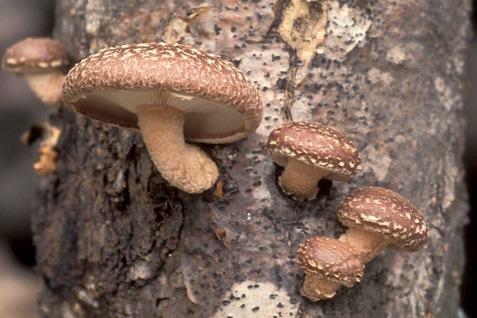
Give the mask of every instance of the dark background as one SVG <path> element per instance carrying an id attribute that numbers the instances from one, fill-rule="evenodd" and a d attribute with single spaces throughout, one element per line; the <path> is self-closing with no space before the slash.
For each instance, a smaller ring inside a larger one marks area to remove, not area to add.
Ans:
<path id="1" fill-rule="evenodd" d="M 34 174 L 31 168 L 37 156 L 36 149 L 29 148 L 20 142 L 21 135 L 35 123 L 40 123 L 45 120 L 50 109 L 40 103 L 30 91 L 24 81 L 17 77 L 11 76 L 4 71 L 0 71 L 0 212 L 0 238 L 9 245 L 21 262 L 29 266 L 34 265 L 34 251 L 31 244 L 31 238 L 29 222 L 30 213 L 34 212 L 34 203 L 35 191 L 41 179 Z M 49 35 L 53 29 L 54 15 L 54 5 L 52 0 L 0 0 L 0 55 L 3 55 L 4 50 L 13 43 L 28 36 L 42 36 Z"/>
<path id="2" fill-rule="evenodd" d="M 20 142 L 21 135 L 33 125 L 44 121 L 51 109 L 39 103 L 22 80 L 16 77 L 10 76 L 4 72 L 0 72 L 0 237 L 0 266 L 2 258 L 14 258 L 32 273 L 34 266 L 34 249 L 32 243 L 29 220 L 30 214 L 35 212 L 35 189 L 42 180 L 32 172 L 31 167 L 37 156 L 35 147 L 28 147 Z M 477 303 L 474 289 L 477 284 L 477 248 L 477 196 L 473 194 L 477 192 L 477 38 L 473 36 L 468 56 L 466 77 L 464 82 L 465 110 L 467 125 L 466 153 L 464 159 L 471 209 L 465 235 L 467 263 L 462 286 L 462 306 L 469 317 L 477 317 Z M 54 0 L 0 0 L 0 55 L 10 45 L 19 40 L 28 36 L 47 36 L 51 34 L 54 24 Z M 477 12 L 473 12 L 474 31 L 477 29 Z M 2 292 L 0 287 L 0 306 L 1 304 Z"/>
<path id="3" fill-rule="evenodd" d="M 462 305 L 469 317 L 477 317 L 477 298 L 474 290 L 477 283 L 477 274 L 475 270 L 477 267 L 477 198 L 476 194 L 477 192 L 477 35 L 477 10 L 477 1 L 474 0 L 472 17 L 474 34 L 473 34 L 467 60 L 467 74 L 464 84 L 465 112 L 465 117 L 467 121 L 466 138 L 466 151 L 464 157 L 464 163 L 466 171 L 466 179 L 468 188 L 470 208 L 469 217 L 469 223 L 466 228 L 465 236 L 466 250 L 466 265 L 462 287 Z"/>
<path id="4" fill-rule="evenodd" d="M 40 123 L 46 119 L 49 108 L 41 104 L 31 92 L 23 81 L 0 70 L 0 317 L 11 318 L 32 318 L 37 317 L 37 311 L 36 296 L 41 287 L 40 278 L 34 273 L 35 257 L 30 228 L 30 215 L 35 212 L 35 190 L 41 181 L 39 177 L 34 174 L 31 167 L 37 156 L 36 149 L 28 147 L 20 142 L 21 135 L 35 123 Z M 28 36 L 43 36 L 51 34 L 54 21 L 54 0 L 0 0 L 0 55 L 3 55 L 4 50 L 13 43 Z"/>

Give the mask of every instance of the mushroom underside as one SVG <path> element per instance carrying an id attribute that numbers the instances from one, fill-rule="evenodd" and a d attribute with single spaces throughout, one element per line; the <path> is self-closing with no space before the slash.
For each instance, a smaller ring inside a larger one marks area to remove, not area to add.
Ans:
<path id="1" fill-rule="evenodd" d="M 329 299 L 334 297 L 337 291 L 341 286 L 352 287 L 354 284 L 347 284 L 325 278 L 320 277 L 320 276 L 309 273 L 306 274 L 304 282 L 301 290 L 301 294 L 306 297 L 313 301 L 317 301 L 325 299 Z"/>
<path id="2" fill-rule="evenodd" d="M 252 128 L 246 126 L 246 119 L 243 114 L 226 105 L 199 97 L 169 92 L 162 89 L 134 90 L 118 89 L 107 89 L 78 95 L 78 97 L 69 102 L 80 113 L 103 122 L 134 129 L 138 128 L 136 115 L 141 105 L 159 105 L 163 107 L 171 107 L 185 113 L 184 134 L 186 139 L 195 142 L 218 144 L 233 142 L 245 138 Z"/>

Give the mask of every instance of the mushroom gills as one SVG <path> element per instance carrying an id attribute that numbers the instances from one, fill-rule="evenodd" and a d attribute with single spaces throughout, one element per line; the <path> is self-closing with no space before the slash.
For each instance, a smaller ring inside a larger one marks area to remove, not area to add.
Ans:
<path id="1" fill-rule="evenodd" d="M 324 170 L 307 164 L 295 159 L 289 159 L 282 174 L 279 178 L 279 183 L 284 192 L 295 197 L 307 200 L 311 200 L 315 198 L 319 190 L 318 185 L 319 180 L 327 176 L 330 173 Z"/>
<path id="2" fill-rule="evenodd" d="M 306 274 L 304 282 L 301 291 L 300 291 L 302 295 L 314 301 L 318 301 L 320 300 L 334 298 L 336 291 L 343 285 L 336 282 L 321 278 L 319 276 L 312 274 Z"/>
<path id="3" fill-rule="evenodd" d="M 137 113 L 137 110 L 140 105 L 162 105 L 174 108 L 185 113 L 185 121 L 183 131 L 183 135 L 189 140 L 195 142 L 203 142 L 217 144 L 227 143 L 239 140 L 245 138 L 249 133 L 244 127 L 244 116 L 240 113 L 232 108 L 214 101 L 194 96 L 170 92 L 164 89 L 145 89 L 141 90 L 119 89 L 117 90 L 110 89 L 87 94 L 90 97 L 107 100 L 111 104 L 115 105 L 132 113 Z"/>
<path id="4" fill-rule="evenodd" d="M 179 110 L 169 106 L 147 105 L 138 106 L 137 112 L 138 124 L 141 131 L 143 138 L 152 160 L 161 174 L 171 185 L 190 193 L 200 193 L 210 188 L 216 181 L 218 177 L 218 170 L 216 164 L 210 159 L 206 153 L 196 146 L 186 143 L 184 139 L 184 131 L 185 113 Z"/>

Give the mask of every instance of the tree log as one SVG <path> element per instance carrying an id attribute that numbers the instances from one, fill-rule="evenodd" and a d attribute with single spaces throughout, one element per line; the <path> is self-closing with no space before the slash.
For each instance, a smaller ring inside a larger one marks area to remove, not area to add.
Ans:
<path id="1" fill-rule="evenodd" d="M 168 186 L 152 164 L 140 134 L 91 121 L 64 108 L 51 116 L 51 123 L 61 128 L 56 172 L 45 180 L 39 195 L 40 206 L 33 223 L 39 270 L 46 284 L 40 298 L 40 310 L 43 317 L 407 317 L 457 317 L 460 279 L 464 260 L 462 230 L 466 220 L 467 207 L 461 158 L 463 150 L 463 122 L 461 88 L 465 48 L 470 30 L 468 0 L 365 1 L 321 0 L 266 1 L 210 0 L 203 1 L 153 0 L 58 0 L 55 37 L 64 43 L 75 60 L 112 45 L 151 41 L 178 42 L 202 48 L 236 63 L 261 91 L 265 117 L 257 132 L 243 141 L 228 145 L 203 146 L 220 168 L 221 175 L 217 188 L 199 195 L 188 195 Z M 304 276 L 296 261 L 296 248 L 305 238 L 316 234 L 335 237 L 344 231 L 335 214 L 338 205 L 350 190 L 365 185 L 381 185 L 403 194 L 424 212 L 430 228 L 430 238 L 425 248 L 413 254 L 390 249 L 368 264 L 362 283 L 350 289 L 342 288 L 333 300 L 313 303 L 298 295 Z M 314 202 L 301 203 L 282 194 L 276 182 L 281 169 L 273 164 L 263 147 L 270 132 L 281 123 L 290 120 L 317 121 L 339 129 L 359 146 L 363 162 L 361 171 L 352 181 L 329 184 Z"/>

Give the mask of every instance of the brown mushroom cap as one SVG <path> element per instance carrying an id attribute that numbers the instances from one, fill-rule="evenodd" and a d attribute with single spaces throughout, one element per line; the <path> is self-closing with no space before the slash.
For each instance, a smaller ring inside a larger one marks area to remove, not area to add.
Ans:
<path id="1" fill-rule="evenodd" d="M 347 286 L 351 286 L 361 281 L 364 269 L 364 266 L 356 255 L 356 252 L 347 244 L 336 239 L 324 237 L 311 237 L 301 244 L 298 250 L 298 262 L 300 267 L 308 274 L 313 274 L 325 279 L 343 284 Z"/>
<path id="2" fill-rule="evenodd" d="M 53 69 L 58 69 L 68 64 L 68 58 L 67 53 L 63 45 L 59 42 L 50 38 L 28 38 L 18 42 L 6 50 L 2 60 L 2 66 L 9 72 L 20 75 L 35 73 L 40 73 L 49 72 Z"/>
<path id="3" fill-rule="evenodd" d="M 76 65 L 67 75 L 62 92 L 63 101 L 78 112 L 97 120 L 131 128 L 137 128 L 137 119 L 135 114 L 139 105 L 147 105 L 172 106 L 186 113 L 184 132 L 186 139 L 199 142 L 216 143 L 224 143 L 239 140 L 257 128 L 261 121 L 262 109 L 260 98 L 257 90 L 233 64 L 218 57 L 180 44 L 152 43 L 142 43 L 108 48 L 85 59 Z"/>
<path id="4" fill-rule="evenodd" d="M 357 173 L 360 162 L 359 152 L 352 142 L 343 136 L 337 131 L 323 125 L 315 123 L 295 122 L 289 122 L 276 129 L 270 134 L 267 145 L 268 150 L 271 155 L 273 160 L 279 165 L 286 166 L 289 159 L 294 159 L 330 172 L 333 179 L 345 180 Z"/>
<path id="5" fill-rule="evenodd" d="M 428 237 L 426 222 L 420 210 L 415 207 L 405 198 L 399 194 L 388 189 L 377 187 L 365 187 L 356 190 L 346 197 L 339 208 L 338 212 L 338 216 L 341 223 L 348 227 L 358 228 L 369 232 L 381 234 L 384 238 L 402 249 L 415 250 L 419 249 L 426 241 Z"/>

